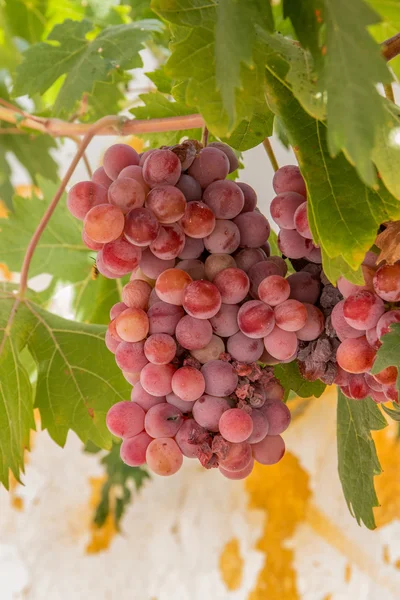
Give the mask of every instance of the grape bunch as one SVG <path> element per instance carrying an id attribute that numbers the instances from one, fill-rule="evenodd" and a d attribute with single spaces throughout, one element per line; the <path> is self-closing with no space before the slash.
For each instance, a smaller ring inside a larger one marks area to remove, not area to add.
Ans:
<path id="1" fill-rule="evenodd" d="M 336 383 L 348 398 L 359 400 L 371 397 L 376 403 L 392 401 L 398 402 L 398 393 L 396 389 L 397 367 L 393 365 L 374 375 L 370 373 L 383 336 L 388 332 L 391 324 L 400 321 L 400 263 L 377 265 L 377 255 L 372 252 L 366 254 L 362 267 L 365 285 L 361 286 L 355 285 L 343 277 L 339 277 L 337 289 L 332 286 L 322 271 L 320 250 L 313 242 L 307 216 L 306 185 L 297 166 L 288 165 L 279 169 L 274 176 L 273 184 L 276 195 L 271 204 L 271 215 L 279 227 L 278 245 L 283 255 L 289 258 L 297 272 L 293 277 L 308 279 L 308 292 L 311 296 L 313 288 L 317 297 L 317 282 L 312 286 L 310 275 L 319 282 L 322 289 L 319 299 L 315 300 L 325 316 L 325 329 L 317 339 L 307 344 L 300 343 L 297 358 L 302 377 L 311 380 L 320 379 L 326 383 Z"/>

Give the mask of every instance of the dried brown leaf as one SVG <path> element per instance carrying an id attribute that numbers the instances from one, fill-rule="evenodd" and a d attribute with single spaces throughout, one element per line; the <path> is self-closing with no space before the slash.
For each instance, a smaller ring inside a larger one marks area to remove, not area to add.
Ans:
<path id="1" fill-rule="evenodd" d="M 376 245 L 380 248 L 381 252 L 377 262 L 385 261 L 389 264 L 393 264 L 400 259 L 400 221 L 395 221 L 387 224 L 386 230 L 379 234 L 376 240 Z"/>

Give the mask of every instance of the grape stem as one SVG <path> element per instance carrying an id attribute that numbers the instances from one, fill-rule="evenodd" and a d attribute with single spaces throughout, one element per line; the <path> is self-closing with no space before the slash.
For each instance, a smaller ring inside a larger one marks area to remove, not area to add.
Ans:
<path id="1" fill-rule="evenodd" d="M 390 101 L 394 103 L 395 103 L 395 100 L 393 88 L 391 84 L 384 84 L 384 89 L 385 97 Z"/>
<path id="2" fill-rule="evenodd" d="M 381 43 L 382 53 L 387 62 L 396 57 L 400 53 L 400 33 L 397 34 Z"/>
<path id="3" fill-rule="evenodd" d="M 279 165 L 277 161 L 276 157 L 269 139 L 270 138 L 266 137 L 263 142 L 263 145 L 265 149 L 272 166 L 272 167 L 275 172 L 279 169 Z"/>
<path id="4" fill-rule="evenodd" d="M 208 144 L 208 142 L 209 132 L 207 126 L 205 126 L 203 127 L 202 136 L 202 143 L 205 148 Z"/>

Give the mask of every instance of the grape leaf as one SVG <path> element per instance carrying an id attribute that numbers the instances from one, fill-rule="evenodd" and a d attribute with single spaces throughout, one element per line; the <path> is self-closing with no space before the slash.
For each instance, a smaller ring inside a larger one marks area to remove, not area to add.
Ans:
<path id="1" fill-rule="evenodd" d="M 173 83 L 170 77 L 165 73 L 165 69 L 162 67 L 151 72 L 147 72 L 146 75 L 154 84 L 156 87 L 158 92 L 165 94 L 171 94 L 172 87 Z"/>
<path id="2" fill-rule="evenodd" d="M 215 0 L 152 0 L 151 7 L 155 12 L 168 21 L 177 25 L 182 25 L 188 27 L 194 27 L 202 25 L 205 23 L 212 23 L 215 21 L 216 9 L 218 2 Z"/>
<path id="3" fill-rule="evenodd" d="M 357 285 L 365 286 L 365 282 L 361 267 L 354 271 L 345 261 L 341 256 L 336 257 L 331 260 L 322 247 L 322 253 L 324 272 L 329 281 L 336 285 L 337 281 L 340 277 L 344 277 L 349 281 Z"/>
<path id="4" fill-rule="evenodd" d="M 85 18 L 82 22 L 67 20 L 60 25 L 56 25 L 48 37 L 48 41 L 53 43 L 42 42 L 27 49 L 23 55 L 24 60 L 17 69 L 16 78 L 13 92 L 15 96 L 26 94 L 32 95 L 36 93 L 43 94 L 61 75 L 66 75 L 54 107 L 56 114 L 67 113 L 72 110 L 85 92 L 92 93 L 95 82 L 109 82 L 113 72 L 120 69 L 127 70 L 142 66 L 142 62 L 139 52 L 152 32 L 161 31 L 161 24 L 156 20 L 139 21 L 122 25 L 109 26 L 90 42 L 86 36 L 93 30 L 93 25 Z"/>
<path id="5" fill-rule="evenodd" d="M 265 104 L 261 107 L 259 112 L 255 111 L 250 119 L 241 121 L 234 130 L 227 138 L 223 138 L 224 143 L 225 142 L 238 151 L 242 152 L 258 145 L 267 137 L 272 136 L 273 126 L 273 121 L 274 117 L 272 113 Z"/>
<path id="6" fill-rule="evenodd" d="M 298 39 L 303 47 L 309 50 L 313 56 L 314 60 L 319 63 L 322 55 L 319 42 L 320 30 L 323 21 L 322 17 L 323 11 L 323 0 L 303 0 L 301 3 L 296 0 L 283 0 L 283 14 L 285 18 L 290 18 L 296 33 Z"/>
<path id="7" fill-rule="evenodd" d="M 31 0 L 28 2 L 21 0 L 5 0 L 4 7 L 4 11 L 9 25 L 12 31 L 13 35 L 24 39 L 33 44 L 40 40 L 45 28 L 46 20 L 44 16 L 47 10 L 48 4 L 48 0 Z"/>
<path id="8" fill-rule="evenodd" d="M 356 519 L 358 524 L 362 521 L 370 530 L 376 527 L 373 512 L 373 507 L 379 506 L 374 486 L 373 477 L 381 473 L 381 467 L 378 459 L 374 442 L 371 436 L 371 430 L 380 430 L 386 427 L 386 421 L 376 404 L 370 398 L 360 401 L 356 401 L 346 398 L 338 388 L 337 424 L 338 470 L 345 498 L 350 511 Z"/>
<path id="9" fill-rule="evenodd" d="M 394 366 L 399 367 L 400 363 L 400 323 L 395 323 L 390 326 L 390 331 L 381 337 L 382 344 L 378 351 L 374 364 L 371 370 L 371 373 L 375 374 L 390 366 Z M 400 392 L 400 372 L 398 372 L 396 386 L 398 391 Z"/>
<path id="10" fill-rule="evenodd" d="M 376 240 L 376 244 L 381 250 L 378 261 L 385 261 L 389 264 L 393 264 L 400 259 L 400 221 L 396 221 L 394 222 L 388 223 L 384 231 L 379 234 Z"/>
<path id="11" fill-rule="evenodd" d="M 400 30 L 400 16 L 399 5 L 397 0 L 367 0 L 367 2 L 380 16 L 386 20 L 398 31 Z"/>
<path id="12" fill-rule="evenodd" d="M 377 133 L 374 147 L 372 157 L 378 169 L 381 178 L 390 192 L 398 199 L 400 199 L 400 178 L 398 172 L 398 166 L 400 158 L 400 108 L 391 102 L 383 100 L 385 112 L 385 123 L 377 128 Z"/>
<path id="13" fill-rule="evenodd" d="M 390 83 L 391 76 L 378 46 L 367 31 L 367 27 L 379 21 L 377 13 L 362 0 L 354 0 L 350 2 L 343 0 L 324 0 L 325 5 L 324 16 L 326 24 L 326 52 L 324 74 L 328 98 L 327 112 L 329 129 L 327 139 L 330 152 L 335 156 L 343 149 L 355 165 L 360 176 L 368 185 L 376 184 L 376 175 L 371 158 L 371 153 L 374 146 L 377 130 L 385 124 L 385 117 L 383 101 L 376 88 L 377 83 Z"/>
<path id="14" fill-rule="evenodd" d="M 297 395 L 303 398 L 315 397 L 319 398 L 325 390 L 326 386 L 321 380 L 312 381 L 308 381 L 303 378 L 300 373 L 297 362 L 294 361 L 286 364 L 279 364 L 274 367 L 274 375 L 281 383 L 285 391 L 285 399 L 287 398 L 291 390 Z"/>

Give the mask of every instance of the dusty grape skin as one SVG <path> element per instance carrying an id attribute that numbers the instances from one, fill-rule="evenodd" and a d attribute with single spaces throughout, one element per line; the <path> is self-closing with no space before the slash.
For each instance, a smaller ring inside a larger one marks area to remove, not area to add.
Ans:
<path id="1" fill-rule="evenodd" d="M 178 343 L 184 348 L 188 350 L 197 350 L 203 348 L 211 341 L 212 335 L 212 328 L 210 322 L 207 320 L 194 318 L 189 315 L 185 315 L 177 324 L 175 333 Z"/>
<path id="2" fill-rule="evenodd" d="M 129 211 L 125 219 L 124 234 L 128 241 L 138 246 L 149 246 L 157 237 L 160 229 L 160 225 L 156 218 L 150 210 L 146 208 L 141 207 L 139 208 L 135 208 Z"/>
<path id="3" fill-rule="evenodd" d="M 376 326 L 378 338 L 381 339 L 383 335 L 384 335 L 390 331 L 390 325 L 393 323 L 400 322 L 400 310 L 392 310 L 383 314 L 380 318 Z"/>
<path id="4" fill-rule="evenodd" d="M 149 362 L 144 353 L 144 341 L 134 342 L 126 342 L 124 341 L 119 343 L 118 347 L 115 354 L 116 363 L 121 370 L 129 372 L 138 372 Z"/>
<path id="5" fill-rule="evenodd" d="M 276 171 L 273 178 L 273 188 L 277 194 L 288 191 L 296 192 L 300 194 L 306 199 L 307 192 L 305 182 L 297 165 L 285 165 Z"/>
<path id="6" fill-rule="evenodd" d="M 215 181 L 225 179 L 229 171 L 229 160 L 225 153 L 217 148 L 207 147 L 201 150 L 188 170 L 188 174 L 196 179 L 203 189 Z"/>
<path id="7" fill-rule="evenodd" d="M 222 142 L 212 142 L 208 144 L 208 147 L 214 147 L 220 150 L 227 156 L 229 163 L 229 174 L 236 170 L 239 166 L 239 161 L 233 149 L 228 145 Z"/>
<path id="8" fill-rule="evenodd" d="M 236 266 L 240 269 L 247 273 L 252 266 L 266 259 L 266 256 L 263 250 L 259 248 L 246 248 L 241 250 L 235 254 L 234 259 L 236 261 L 236 265 L 229 265 L 232 266 Z"/>
<path id="9" fill-rule="evenodd" d="M 219 465 L 224 471 L 228 471 L 232 473 L 244 471 L 252 461 L 252 448 L 249 443 L 245 441 L 240 443 L 231 443 L 226 458 L 219 460 Z"/>
<path id="10" fill-rule="evenodd" d="M 108 268 L 106 266 L 104 263 L 103 254 L 102 250 L 100 251 L 99 251 L 96 257 L 96 268 L 99 272 L 101 274 L 108 279 L 118 279 L 125 275 L 125 273 L 124 272 L 112 271 Z"/>
<path id="11" fill-rule="evenodd" d="M 140 280 L 129 281 L 123 288 L 122 291 L 122 300 L 126 307 L 146 309 L 148 305 L 148 301 L 152 290 L 151 286 L 147 282 Z"/>
<path id="12" fill-rule="evenodd" d="M 222 475 L 227 478 L 233 480 L 241 480 L 246 478 L 250 475 L 253 470 L 254 466 L 254 459 L 251 459 L 248 465 L 243 469 L 239 471 L 229 471 L 220 466 L 219 465 L 219 470 Z"/>
<path id="13" fill-rule="evenodd" d="M 137 403 L 146 413 L 152 406 L 163 403 L 167 400 L 165 396 L 154 396 L 150 394 L 144 389 L 139 381 L 132 387 L 131 396 L 131 401 Z"/>
<path id="14" fill-rule="evenodd" d="M 115 354 L 115 353 L 120 343 L 120 342 L 113 337 L 107 329 L 105 336 L 105 342 L 106 346 L 111 353 Z"/>
<path id="15" fill-rule="evenodd" d="M 211 324 L 214 332 L 219 336 L 224 337 L 229 337 L 233 335 L 239 331 L 239 326 L 237 322 L 237 315 L 239 310 L 239 306 L 231 304 L 231 305 L 222 303 L 220 309 L 216 315 L 209 320 Z"/>
<path id="16" fill-rule="evenodd" d="M 144 189 L 146 196 L 150 189 L 146 183 L 143 178 L 143 174 L 142 169 L 139 165 L 129 165 L 123 169 L 119 174 L 119 179 L 124 177 L 136 180 Z"/>
<path id="17" fill-rule="evenodd" d="M 185 197 L 187 202 L 199 200 L 200 202 L 202 195 L 202 190 L 200 184 L 191 176 L 186 174 L 182 174 L 179 180 L 175 186 L 183 193 Z"/>
<path id="18" fill-rule="evenodd" d="M 230 363 L 220 360 L 211 360 L 202 366 L 201 371 L 205 381 L 205 394 L 218 397 L 226 397 L 233 393 L 236 389 L 238 382 L 238 377 Z"/>
<path id="19" fill-rule="evenodd" d="M 254 264 L 248 271 L 248 275 L 250 282 L 250 287 L 249 292 L 251 296 L 255 299 L 259 299 L 258 293 L 258 289 L 261 282 L 267 277 L 271 275 L 281 275 L 279 267 L 273 262 L 267 259 Z"/>
<path id="20" fill-rule="evenodd" d="M 298 340 L 295 332 L 284 331 L 277 327 L 275 327 L 271 333 L 264 338 L 264 346 L 270 355 L 282 362 L 291 358 L 297 350 L 298 346 Z"/>
<path id="21" fill-rule="evenodd" d="M 232 254 L 239 247 L 240 241 L 240 233 L 238 228 L 233 221 L 217 219 L 215 225 L 215 227 L 211 234 L 204 239 L 205 248 L 212 254 L 225 254 L 223 253 Z"/>
<path id="22" fill-rule="evenodd" d="M 176 266 L 176 269 L 182 270 L 186 272 L 190 276 L 192 280 L 200 280 L 205 278 L 205 267 L 203 261 L 194 259 L 188 259 L 180 261 Z"/>
<path id="23" fill-rule="evenodd" d="M 117 207 L 107 204 L 103 204 L 95 206 L 89 210 L 84 219 L 84 227 L 86 235 L 93 241 L 101 243 L 107 243 L 116 240 L 123 232 L 125 222 L 123 212 Z"/>
<path id="24" fill-rule="evenodd" d="M 296 192 L 288 191 L 290 192 L 285 192 L 278 195 L 272 200 L 270 207 L 271 215 L 273 219 L 281 229 L 294 230 L 296 229 L 295 220 L 295 215 L 298 208 L 304 204 L 304 197 Z"/>
<path id="25" fill-rule="evenodd" d="M 316 340 L 321 334 L 324 330 L 325 323 L 325 319 L 323 314 L 321 310 L 313 305 L 308 303 L 303 303 L 307 311 L 307 320 L 305 324 L 301 329 L 296 332 L 297 338 L 302 341 L 309 341 Z"/>
<path id="26" fill-rule="evenodd" d="M 170 224 L 179 221 L 182 217 L 184 215 L 187 203 L 183 193 L 175 187 L 170 185 L 162 185 L 164 186 L 154 187 L 147 196 L 146 201 L 146 207 L 153 212 L 159 222 L 163 224 Z"/>
<path id="27" fill-rule="evenodd" d="M 289 427 L 291 420 L 291 414 L 287 405 L 281 401 L 276 401 L 274 402 L 266 402 L 260 410 L 267 419 L 269 426 L 268 434 L 273 436 L 281 434 Z"/>
<path id="28" fill-rule="evenodd" d="M 270 465 L 275 464 L 281 460 L 285 453 L 285 444 L 283 438 L 279 435 L 276 436 L 268 435 L 261 441 L 251 446 L 254 458 L 258 463 L 265 465 Z"/>
<path id="29" fill-rule="evenodd" d="M 108 411 L 106 418 L 106 423 L 108 428 L 112 434 L 120 438 L 132 437 L 138 434 L 143 430 L 145 413 L 142 408 L 138 405 L 128 401 L 124 401 L 114 404 Z"/>
<path id="30" fill-rule="evenodd" d="M 92 177 L 92 181 L 97 184 L 102 186 L 106 189 L 108 189 L 111 184 L 113 180 L 109 178 L 105 172 L 103 167 L 99 167 L 93 172 Z"/>
<path id="31" fill-rule="evenodd" d="M 214 230 L 216 223 L 215 215 L 210 208 L 204 202 L 198 201 L 193 201 L 187 203 L 184 213 L 180 221 L 181 226 L 186 235 L 196 239 L 202 239 L 211 234 Z"/>
<path id="32" fill-rule="evenodd" d="M 162 476 L 169 476 L 174 474 L 181 468 L 183 461 L 183 455 L 175 441 L 171 438 L 159 438 L 153 440 L 149 445 L 146 452 L 146 463 L 153 473 Z"/>
<path id="33" fill-rule="evenodd" d="M 295 227 L 297 231 L 301 236 L 312 240 L 313 238 L 309 225 L 307 214 L 307 202 L 305 202 L 299 206 L 296 211 L 294 217 L 294 221 Z"/>
<path id="34" fill-rule="evenodd" d="M 261 301 L 271 306 L 277 306 L 289 298 L 290 294 L 290 285 L 287 279 L 279 275 L 271 275 L 262 280 L 258 288 L 258 295 Z"/>
<path id="35" fill-rule="evenodd" d="M 181 411 L 176 407 L 165 402 L 154 406 L 148 410 L 145 416 L 144 423 L 145 431 L 153 438 L 162 438 L 166 437 L 170 438 L 175 436 L 183 422 L 183 416 Z"/>
<path id="36" fill-rule="evenodd" d="M 233 220 L 233 221 L 238 227 L 240 235 L 240 247 L 249 248 L 257 248 L 261 246 L 267 241 L 270 234 L 270 226 L 266 217 L 257 211 L 242 213 Z"/>
<path id="37" fill-rule="evenodd" d="M 203 195 L 203 202 L 209 206 L 217 219 L 232 219 L 238 215 L 242 211 L 244 204 L 244 194 L 238 185 L 232 181 L 228 180 L 224 180 L 214 182 L 205 189 Z"/>
<path id="38" fill-rule="evenodd" d="M 167 364 L 174 359 L 176 352 L 176 344 L 174 339 L 169 334 L 159 333 L 148 336 L 144 344 L 144 353 L 148 361 L 154 364 Z"/>
<path id="39" fill-rule="evenodd" d="M 363 331 L 355 329 L 350 325 L 344 317 L 343 311 L 344 305 L 344 300 L 340 300 L 334 307 L 331 314 L 331 321 L 333 328 L 334 328 L 339 339 L 341 341 L 348 338 L 358 338 L 363 335 Z"/>
<path id="40" fill-rule="evenodd" d="M 198 238 L 193 238 L 189 236 L 185 236 L 185 245 L 183 249 L 178 258 L 182 260 L 191 259 L 196 259 L 200 257 L 204 250 L 204 243 L 202 239 Z"/>
<path id="41" fill-rule="evenodd" d="M 222 436 L 228 441 L 232 443 L 240 443 L 245 441 L 249 438 L 253 431 L 253 422 L 250 415 L 238 408 L 231 408 L 223 413 L 219 421 L 219 430 Z"/>
<path id="42" fill-rule="evenodd" d="M 179 159 L 174 153 L 169 150 L 155 150 L 150 154 L 148 155 L 143 165 L 143 177 L 146 183 L 152 188 L 161 185 L 175 185 L 178 181 L 181 175 L 181 164 Z"/>
<path id="43" fill-rule="evenodd" d="M 181 306 L 183 303 L 185 288 L 193 281 L 189 274 L 182 270 L 177 268 L 172 269 L 168 269 L 158 276 L 155 287 L 157 294 L 161 300 L 170 304 Z"/>
<path id="44" fill-rule="evenodd" d="M 166 260 L 175 259 L 182 251 L 185 244 L 185 235 L 182 229 L 177 223 L 172 223 L 174 224 L 161 226 L 157 238 L 150 244 L 150 249 L 155 256 L 161 259 Z"/>
<path id="45" fill-rule="evenodd" d="M 169 364 L 163 365 L 155 365 L 149 362 L 142 370 L 140 376 L 140 382 L 142 386 L 149 394 L 157 396 L 165 396 L 173 391 L 171 385 L 172 377 L 176 369 L 173 365 Z"/>
<path id="46" fill-rule="evenodd" d="M 220 272 L 227 268 L 236 267 L 236 262 L 234 258 L 229 254 L 212 254 L 207 257 L 205 263 L 205 275 L 208 280 L 212 282 L 216 275 Z"/>
<path id="47" fill-rule="evenodd" d="M 340 367 L 342 367 L 346 372 L 357 374 L 367 372 L 371 369 L 375 358 L 376 352 L 368 343 L 365 336 L 358 338 L 347 338 L 338 346 L 336 359 Z"/>
<path id="48" fill-rule="evenodd" d="M 242 182 L 237 182 L 237 184 L 241 189 L 244 195 L 244 204 L 241 212 L 251 212 L 256 208 L 257 204 L 257 196 L 255 190 L 251 186 L 246 183 Z"/>
<path id="49" fill-rule="evenodd" d="M 337 366 L 337 373 L 334 382 L 334 384 L 341 387 L 343 386 L 347 386 L 350 380 L 351 374 L 346 371 L 343 369 L 338 365 Z"/>
<path id="50" fill-rule="evenodd" d="M 231 268 L 227 268 L 217 273 L 213 280 L 213 283 L 217 288 L 221 296 L 222 303 L 227 304 L 238 304 L 247 296 L 250 286 L 250 280 L 246 273 L 240 269 L 232 267 Z"/>
<path id="51" fill-rule="evenodd" d="M 200 319 L 208 319 L 214 316 L 219 310 L 221 306 L 221 296 L 217 287 L 212 283 L 205 280 L 194 281 L 187 286 L 184 291 L 183 306 L 186 312 L 191 316 Z"/>
<path id="52" fill-rule="evenodd" d="M 203 348 L 195 350 L 190 351 L 191 355 L 195 358 L 202 364 L 206 363 L 213 360 L 218 360 L 221 354 L 225 352 L 225 347 L 224 343 L 222 339 L 216 335 L 212 335 L 211 341 Z"/>
<path id="53" fill-rule="evenodd" d="M 183 308 L 160 301 L 152 305 L 148 311 L 149 325 L 149 334 L 162 333 L 166 333 L 174 336 L 177 325 L 184 315 L 185 314 Z"/>
<path id="54" fill-rule="evenodd" d="M 344 319 L 355 329 L 364 331 L 373 327 L 376 326 L 380 318 L 385 313 L 385 307 L 383 301 L 376 295 L 366 290 L 363 290 L 350 296 L 344 301 L 343 310 Z"/>
<path id="55" fill-rule="evenodd" d="M 175 264 L 175 259 L 164 260 L 155 256 L 150 249 L 147 249 L 142 252 L 142 255 L 140 263 L 140 267 L 144 274 L 153 280 L 157 278 L 161 273 L 167 269 L 173 268 Z"/>
<path id="56" fill-rule="evenodd" d="M 250 338 L 263 338 L 271 332 L 275 324 L 274 310 L 269 306 L 263 302 L 257 300 L 253 300 L 244 303 L 239 310 L 237 319 L 239 327 L 243 334 Z"/>
<path id="57" fill-rule="evenodd" d="M 400 302 L 400 264 L 399 262 L 393 265 L 389 265 L 387 264 L 380 267 L 376 272 L 373 278 L 373 284 L 376 294 L 381 298 L 389 302 Z"/>
<path id="58" fill-rule="evenodd" d="M 205 381 L 201 372 L 194 368 L 189 366 L 183 366 L 176 371 L 172 379 L 172 387 L 173 393 L 183 400 L 189 402 L 193 402 L 202 396 L 205 390 Z"/>
<path id="59" fill-rule="evenodd" d="M 207 433 L 206 429 L 202 427 L 192 418 L 186 419 L 175 436 L 175 440 L 183 454 L 185 456 L 189 458 L 197 458 L 200 449 L 200 445 L 191 443 L 190 442 L 191 435 L 200 436 L 206 437 Z M 185 404 L 191 404 L 190 402 Z"/>
<path id="60" fill-rule="evenodd" d="M 139 208 L 143 206 L 145 199 L 145 190 L 136 180 L 129 178 L 120 178 L 120 177 L 112 183 L 108 191 L 108 200 L 110 204 L 119 207 L 125 214 L 135 208 Z"/>
<path id="61" fill-rule="evenodd" d="M 370 389 L 369 394 L 373 401 L 377 403 L 384 403 L 388 401 L 387 397 L 383 391 L 377 391 Z"/>
<path id="62" fill-rule="evenodd" d="M 114 144 L 107 149 L 104 155 L 103 162 L 103 167 L 106 174 L 110 179 L 115 180 L 122 169 L 130 165 L 138 165 L 140 159 L 138 153 L 130 146 L 126 144 Z"/>
<path id="63" fill-rule="evenodd" d="M 122 461 L 129 466 L 136 467 L 145 464 L 146 460 L 146 450 L 152 439 L 152 438 L 144 431 L 135 436 L 124 440 L 121 445 L 120 450 L 120 456 Z"/>
<path id="64" fill-rule="evenodd" d="M 253 422 L 253 429 L 251 434 L 246 441 L 250 444 L 258 443 L 268 434 L 269 430 L 269 423 L 266 416 L 262 410 L 263 409 L 253 409 L 251 413 L 251 418 Z"/>
<path id="65" fill-rule="evenodd" d="M 103 261 L 107 269 L 118 274 L 127 274 L 137 267 L 141 259 L 142 252 L 140 248 L 133 245 L 123 238 L 105 244 L 102 250 Z"/>
<path id="66" fill-rule="evenodd" d="M 210 431 L 214 432 L 218 432 L 218 427 L 220 416 L 227 410 L 231 408 L 228 402 L 225 398 L 217 397 L 205 394 L 195 402 L 192 412 L 194 418 L 198 424 Z"/>
<path id="67" fill-rule="evenodd" d="M 307 319 L 307 311 L 304 305 L 297 300 L 289 299 L 275 307 L 274 311 L 276 324 L 279 328 L 285 331 L 294 332 L 298 331 L 305 326 Z"/>
<path id="68" fill-rule="evenodd" d="M 191 412 L 194 405 L 195 401 L 186 401 L 182 399 L 172 392 L 172 393 L 167 395 L 166 398 L 166 402 L 174 406 L 179 409 L 182 413 L 189 413 Z"/>
<path id="69" fill-rule="evenodd" d="M 82 181 L 75 184 L 69 191 L 67 197 L 67 205 L 68 209 L 73 216 L 79 220 L 83 220 L 90 209 L 94 206 L 107 203 L 107 192 L 104 187 L 91 181 Z"/>
<path id="70" fill-rule="evenodd" d="M 288 258 L 297 259 L 302 258 L 308 254 L 312 248 L 312 241 L 302 237 L 296 230 L 281 229 L 278 235 L 278 245 L 283 255 L 287 256 Z"/>
<path id="71" fill-rule="evenodd" d="M 252 339 L 243 334 L 243 333 L 239 331 L 232 336 L 230 336 L 227 342 L 227 352 L 235 359 L 241 362 L 250 363 L 257 361 L 261 356 L 264 349 L 262 340 L 258 339 Z"/>
<path id="72" fill-rule="evenodd" d="M 290 298 L 303 302 L 314 304 L 317 302 L 320 295 L 320 282 L 308 272 L 303 271 L 301 272 L 294 273 L 288 276 L 287 281 L 290 287 Z"/>
<path id="73" fill-rule="evenodd" d="M 147 314 L 142 309 L 132 308 L 128 308 L 119 315 L 116 319 L 116 331 L 123 341 L 130 342 L 137 342 L 142 340 L 146 337 L 149 330 L 149 322 Z"/>
<path id="74" fill-rule="evenodd" d="M 102 243 L 97 242 L 93 240 L 89 237 L 84 229 L 82 229 L 82 240 L 86 247 L 94 251 L 99 251 L 103 248 L 104 244 Z"/>

